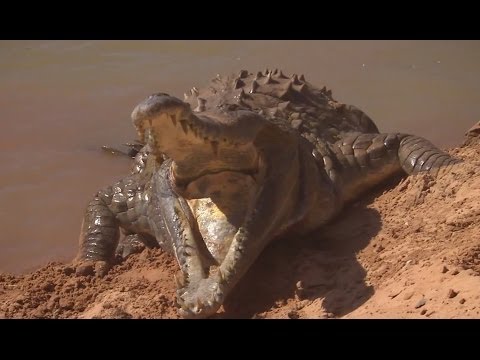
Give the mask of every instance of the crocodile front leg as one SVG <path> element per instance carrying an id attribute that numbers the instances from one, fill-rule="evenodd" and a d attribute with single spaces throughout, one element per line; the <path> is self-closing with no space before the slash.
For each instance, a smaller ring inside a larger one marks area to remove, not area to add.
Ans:
<path id="1" fill-rule="evenodd" d="M 150 190 L 148 182 L 142 181 L 140 174 L 134 174 L 97 193 L 87 207 L 80 235 L 80 250 L 75 261 L 82 263 L 94 262 L 101 265 L 95 266 L 97 275 L 104 276 L 114 261 L 121 227 L 131 236 L 126 240 L 133 240 L 132 235 L 136 234 L 148 240 L 151 231 L 146 213 Z"/>
<path id="2" fill-rule="evenodd" d="M 142 148 L 135 158 L 131 175 L 98 192 L 88 206 L 83 221 L 80 236 L 80 250 L 75 260 L 79 262 L 96 262 L 102 266 L 96 266 L 98 275 L 103 276 L 109 269 L 115 257 L 124 258 L 144 245 L 150 247 L 163 244 L 163 238 L 154 239 L 147 215 L 147 211 L 151 190 L 150 178 L 163 161 L 163 158 L 158 158 L 152 154 L 149 145 Z M 123 229 L 126 236 L 119 245 L 119 228 Z"/>
<path id="3" fill-rule="evenodd" d="M 120 239 L 116 248 L 115 252 L 115 256 L 117 259 L 124 260 L 133 254 L 142 252 L 146 248 L 154 248 L 159 246 L 157 240 L 153 237 L 147 234 L 131 233 L 127 233 L 124 237 Z"/>
<path id="4" fill-rule="evenodd" d="M 80 249 L 76 260 L 81 261 L 103 261 L 107 263 L 112 262 L 115 249 L 117 245 L 119 236 L 119 230 L 118 223 L 113 212 L 109 209 L 108 200 L 111 204 L 112 193 L 111 188 L 107 188 L 107 190 L 98 192 L 94 198 L 87 207 L 86 213 L 82 224 L 80 236 Z"/>

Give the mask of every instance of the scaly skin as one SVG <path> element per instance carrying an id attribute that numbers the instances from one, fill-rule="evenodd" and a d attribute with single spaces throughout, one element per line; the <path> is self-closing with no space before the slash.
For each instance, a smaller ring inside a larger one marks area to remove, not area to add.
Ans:
<path id="1" fill-rule="evenodd" d="M 336 102 L 326 88 L 318 89 L 299 76 L 288 77 L 277 70 L 254 75 L 242 70 L 238 76 L 223 78 L 217 76 L 207 89 L 193 88 L 183 101 L 163 93 L 152 95 L 133 109 L 132 118 L 141 141 L 147 145 L 137 154 L 132 174 L 105 190 L 98 192 L 87 208 L 80 238 L 79 261 L 103 262 L 102 273 L 112 264 L 115 255 L 126 256 L 143 242 L 150 246 L 155 243 L 176 257 L 182 273 L 178 280 L 178 302 L 181 314 L 186 317 L 206 317 L 215 313 L 233 288 L 269 243 L 281 237 L 306 234 L 330 221 L 346 204 L 377 184 L 402 170 L 409 175 L 427 171 L 434 176 L 457 161 L 420 137 L 403 134 L 380 134 L 372 120 L 357 108 Z M 119 228 L 123 229 L 128 237 L 118 246 Z"/>

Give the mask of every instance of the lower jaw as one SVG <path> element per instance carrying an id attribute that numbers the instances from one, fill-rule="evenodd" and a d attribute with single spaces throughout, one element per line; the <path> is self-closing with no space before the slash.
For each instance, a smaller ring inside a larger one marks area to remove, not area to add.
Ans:
<path id="1" fill-rule="evenodd" d="M 205 175 L 190 183 L 178 192 L 188 203 L 192 214 L 196 222 L 203 241 L 211 255 L 218 264 L 222 262 L 239 228 L 243 226 L 256 192 L 256 184 L 251 176 L 236 172 L 225 171 L 220 173 Z"/>

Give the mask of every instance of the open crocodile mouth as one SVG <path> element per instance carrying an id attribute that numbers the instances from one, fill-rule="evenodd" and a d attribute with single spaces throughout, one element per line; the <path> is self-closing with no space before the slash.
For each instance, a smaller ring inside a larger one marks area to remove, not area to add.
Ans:
<path id="1" fill-rule="evenodd" d="M 176 98 L 162 94 L 153 95 L 138 106 L 134 111 L 132 116 L 140 136 L 145 142 L 150 144 L 152 149 L 165 154 L 174 161 L 172 168 L 177 186 L 185 186 L 203 176 L 217 174 L 224 172 L 237 172 L 245 175 L 254 176 L 258 171 L 259 156 L 254 144 L 255 136 L 260 127 L 261 123 L 257 114 L 246 111 L 241 111 L 230 114 L 212 113 L 196 115 L 191 112 L 189 105 Z"/>
<path id="2" fill-rule="evenodd" d="M 297 181 L 300 169 L 299 154 L 300 139 L 288 130 L 278 126 L 257 113 L 227 104 L 217 103 L 192 111 L 189 104 L 166 94 L 154 94 L 136 106 L 132 114 L 132 119 L 140 137 L 157 156 L 167 157 L 149 179 L 151 188 L 147 210 L 150 229 L 161 243 L 175 255 L 184 279 L 178 282 L 178 303 L 187 316 L 207 316 L 217 310 L 225 297 L 246 271 L 268 242 L 298 220 L 289 215 L 296 209 L 297 197 L 302 195 Z"/>
<path id="3" fill-rule="evenodd" d="M 234 236 L 244 222 L 248 211 L 252 208 L 255 193 L 260 175 L 261 156 L 255 145 L 255 139 L 264 119 L 249 111 L 226 113 L 211 113 L 193 114 L 189 105 L 176 98 L 163 94 L 157 94 L 150 97 L 136 107 L 132 114 L 133 120 L 141 139 L 150 146 L 153 151 L 159 154 L 165 154 L 173 160 L 170 168 L 172 184 L 176 192 L 186 200 L 197 222 L 198 228 L 207 247 L 214 259 L 220 264 L 226 254 Z"/>

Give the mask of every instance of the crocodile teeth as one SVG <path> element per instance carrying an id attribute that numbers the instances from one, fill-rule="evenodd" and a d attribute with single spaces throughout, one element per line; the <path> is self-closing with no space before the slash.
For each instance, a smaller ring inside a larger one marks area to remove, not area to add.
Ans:
<path id="1" fill-rule="evenodd" d="M 170 118 L 172 122 L 172 123 L 176 128 L 177 120 L 176 122 L 176 117 L 175 115 L 171 115 Z"/>
<path id="2" fill-rule="evenodd" d="M 188 134 L 187 121 L 185 120 L 180 120 L 180 122 L 182 129 L 186 136 Z"/>
<path id="3" fill-rule="evenodd" d="M 196 138 L 197 136 L 197 129 L 191 125 L 189 124 L 188 126 L 190 130 L 194 135 Z"/>
<path id="4" fill-rule="evenodd" d="M 306 81 L 305 77 L 302 73 L 299 77 L 300 80 L 304 82 Z"/>
<path id="5" fill-rule="evenodd" d="M 257 72 L 255 79 L 257 80 L 263 77 L 264 75 L 263 76 L 262 72 Z"/>
<path id="6" fill-rule="evenodd" d="M 191 90 L 192 95 L 198 96 L 199 92 L 199 90 L 195 87 L 194 86 Z"/>
<path id="7" fill-rule="evenodd" d="M 217 156 L 218 154 L 218 149 L 219 145 L 218 141 L 210 141 L 211 146 L 214 154 Z"/>
<path id="8" fill-rule="evenodd" d="M 248 77 L 248 71 L 246 70 L 241 70 L 239 73 L 239 78 L 244 78 Z"/>
<path id="9" fill-rule="evenodd" d="M 280 70 L 277 77 L 279 78 L 288 79 L 288 77 L 286 75 L 285 76 L 281 70 Z"/>
<path id="10" fill-rule="evenodd" d="M 184 93 L 184 100 L 187 100 L 189 97 L 190 96 L 186 93 Z"/>
<path id="11" fill-rule="evenodd" d="M 197 126 L 196 130 L 196 134 L 195 134 L 197 138 L 202 139 L 206 136 L 205 135 L 203 132 L 203 128 L 200 127 L 199 129 Z"/>
<path id="12" fill-rule="evenodd" d="M 184 281 L 181 280 L 180 277 L 175 274 L 174 277 L 176 284 L 177 288 L 181 289 L 184 285 Z"/>

